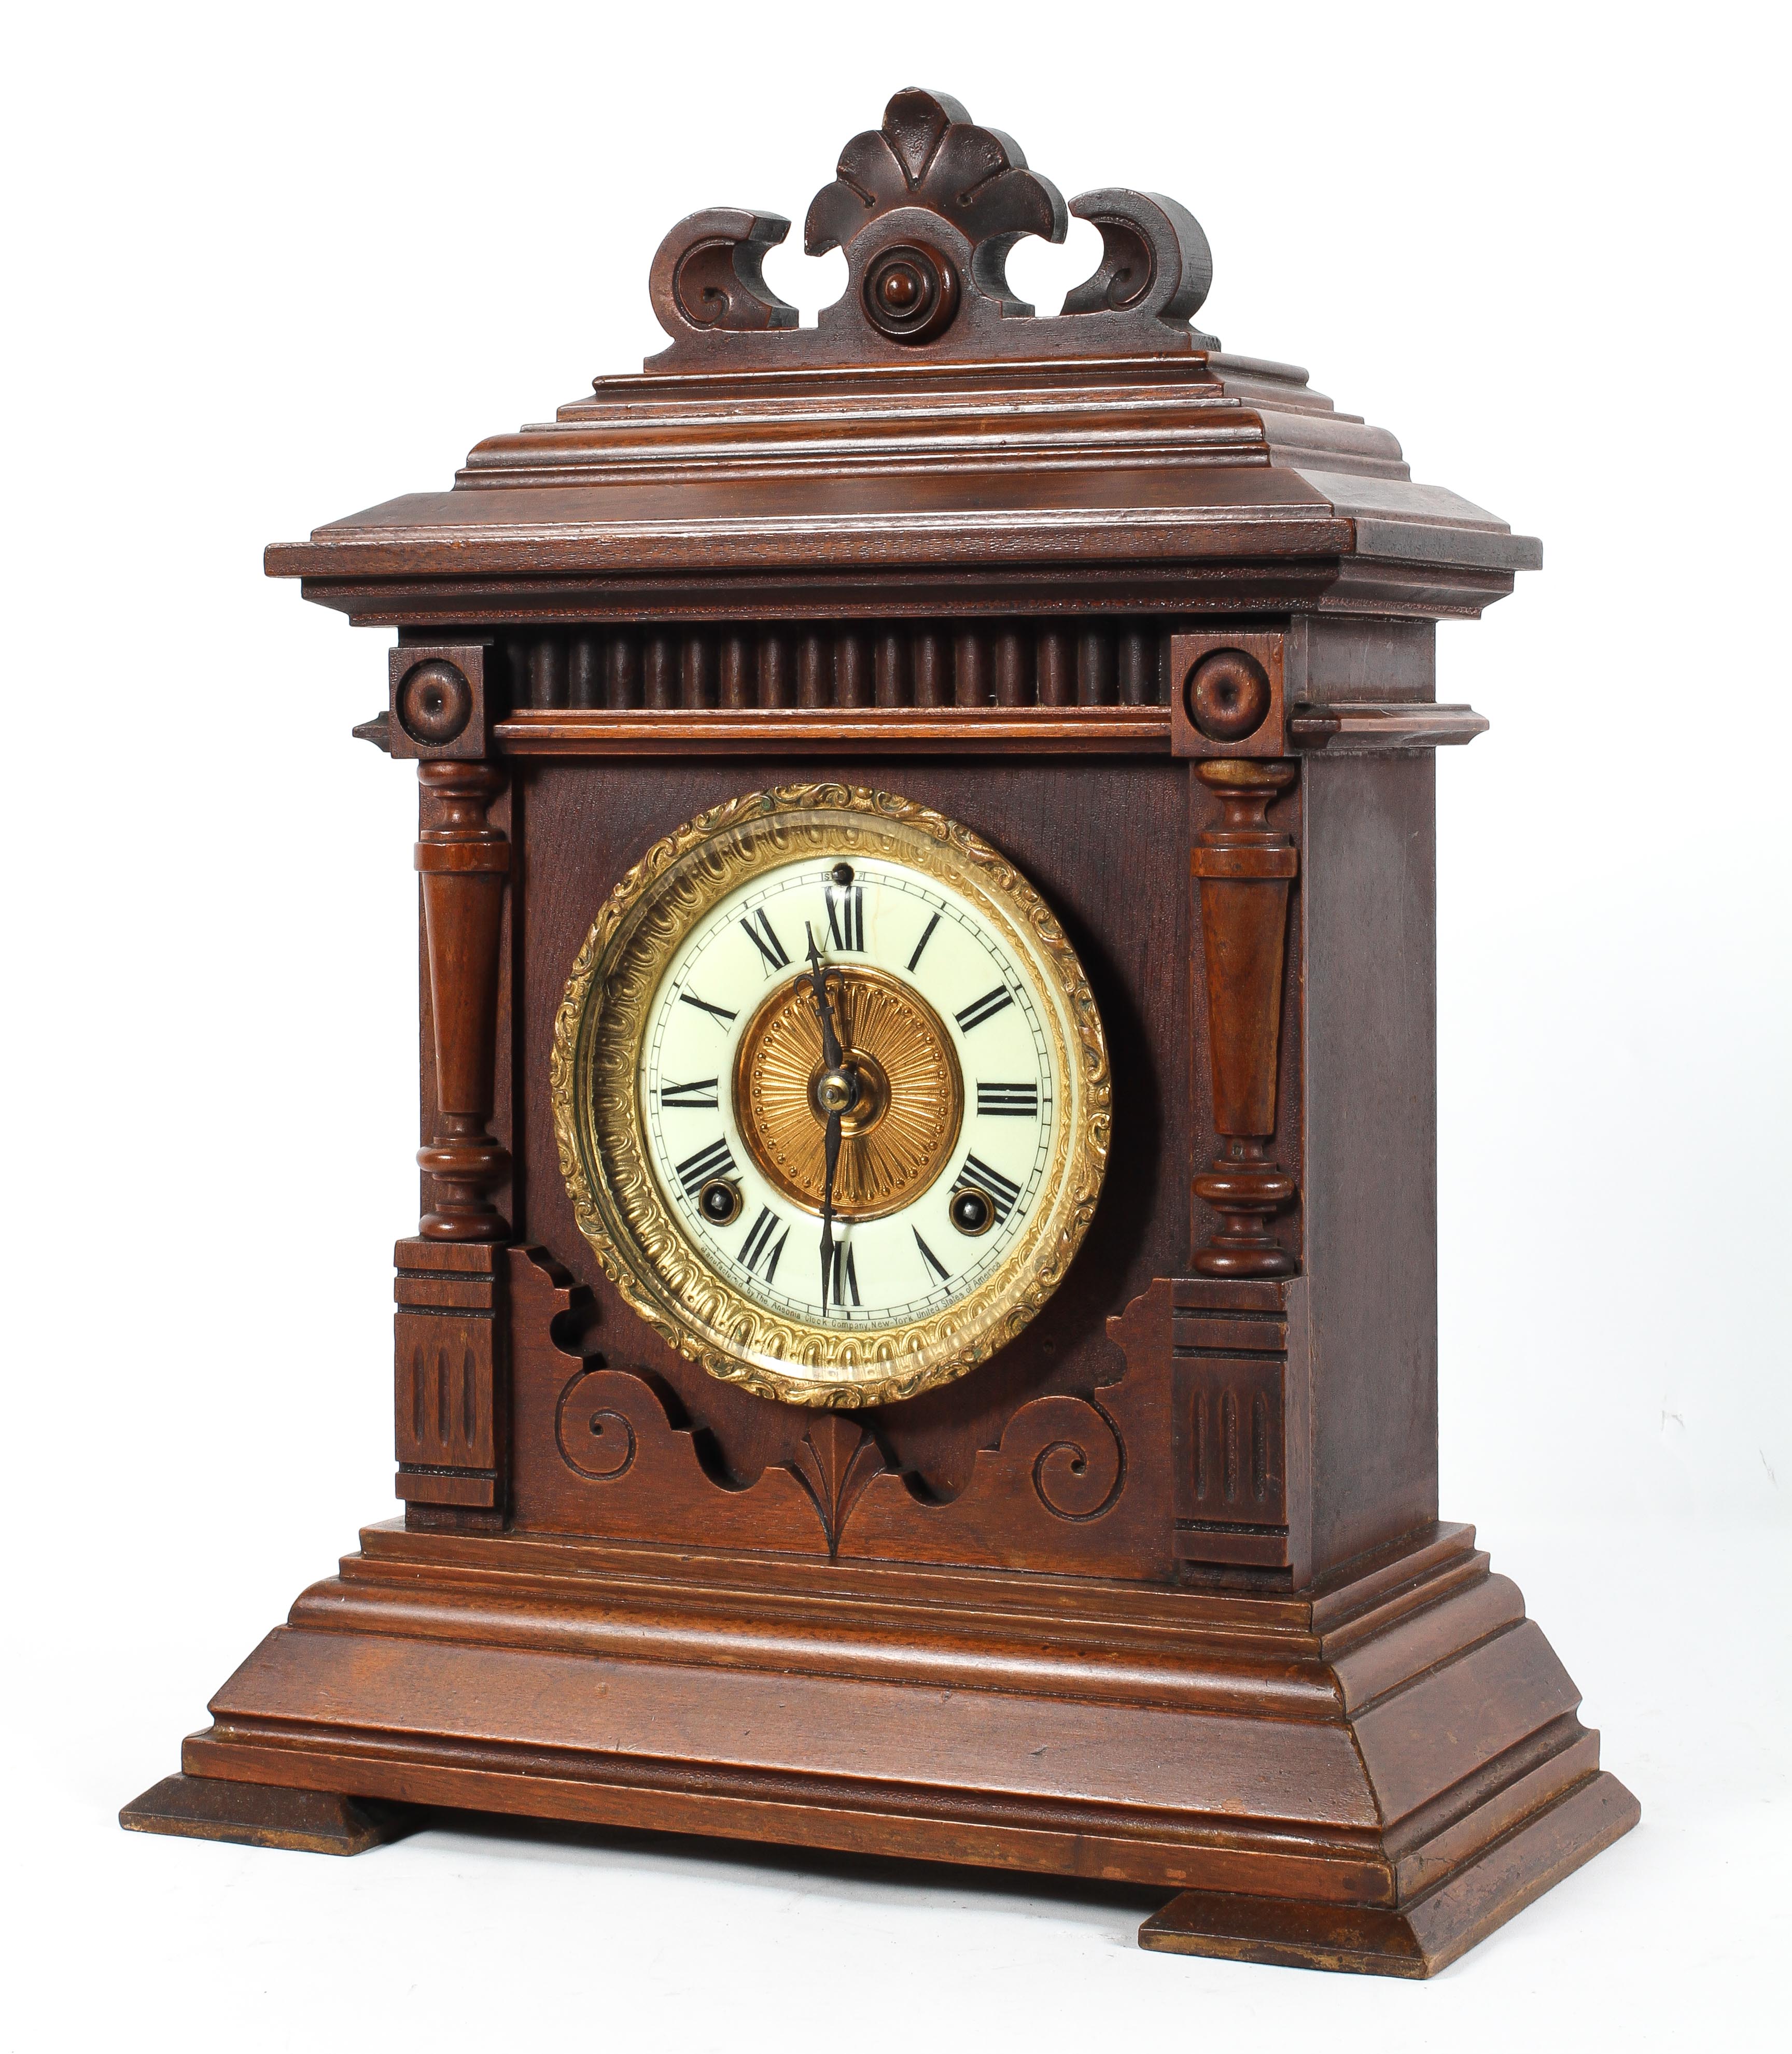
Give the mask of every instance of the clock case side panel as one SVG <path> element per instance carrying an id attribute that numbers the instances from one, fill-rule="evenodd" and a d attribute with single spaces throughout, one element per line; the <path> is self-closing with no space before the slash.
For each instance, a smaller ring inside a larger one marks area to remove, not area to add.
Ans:
<path id="1" fill-rule="evenodd" d="M 1304 1263 L 1306 1285 L 1312 1537 L 1316 1575 L 1437 1518 L 1436 882 L 1436 749 L 1416 750 L 1304 757 L 1294 950 L 1303 988 L 1299 1017 Z M 1430 702 L 1435 698 L 1435 624 L 1373 620 L 1299 622 L 1290 639 L 1290 698 L 1334 704 L 1355 699 Z"/>
<path id="2" fill-rule="evenodd" d="M 566 1279 L 549 1346 L 518 1337 L 514 1524 L 528 1531 L 612 1532 L 621 1492 L 572 1467 L 559 1443 L 546 1383 L 532 1395 L 528 1379 L 558 1375 L 569 1389 L 580 1359 L 644 1381 L 659 1402 L 638 1401 L 629 1431 L 652 1439 L 669 1423 L 727 1494 L 786 1497 L 784 1481 L 852 1458 L 881 1470 L 843 1535 L 808 1517 L 767 1544 L 826 1548 L 923 1544 L 896 1535 L 924 1528 L 939 1560 L 1022 1560 L 970 1509 L 994 1467 L 1010 1479 L 1026 1514 L 1037 1514 L 1034 1461 L 1074 1426 L 1088 1452 L 1057 1530 L 1097 1572 L 1168 1579 L 1168 1431 L 1144 1426 L 1156 1365 L 1136 1375 L 1107 1323 L 1180 1265 L 1188 1234 L 1187 980 L 1179 970 L 1189 950 L 1183 772 L 1166 757 L 954 758 L 933 756 L 822 761 L 754 754 L 712 758 L 551 760 L 513 765 L 522 935 L 513 1024 L 518 1235 Z M 904 1404 L 853 1413 L 851 1446 L 807 1408 L 774 1404 L 713 1379 L 676 1356 L 625 1306 L 577 1232 L 558 1167 L 546 1082 L 548 1046 L 572 959 L 612 885 L 660 834 L 731 795 L 818 777 L 898 791 L 984 834 L 1032 880 L 1058 915 L 1088 974 L 1109 1037 L 1116 1115 L 1109 1178 L 1085 1245 L 1046 1311 L 995 1358 L 955 1383 Z M 665 1506 L 656 1539 L 704 1540 L 702 1494 L 687 1516 Z M 1136 1424 L 1102 1395 L 1125 1380 Z M 1104 1474 L 1117 1485 L 1110 1504 L 1093 1481 Z"/>
<path id="3" fill-rule="evenodd" d="M 1435 625 L 1429 622 L 1294 617 L 1255 622 L 1247 635 L 1217 617 L 1187 622 L 1180 649 L 1246 643 L 1279 667 L 1280 700 L 1260 734 L 1227 751 L 1186 730 L 1191 846 L 1221 824 L 1224 797 L 1199 773 L 1228 753 L 1298 764 L 1298 780 L 1270 805 L 1266 824 L 1295 851 L 1288 903 L 1270 1162 L 1293 1181 L 1294 1198 L 1263 1223 L 1267 1241 L 1299 1273 L 1275 1281 L 1190 1279 L 1179 1285 L 1172 1327 L 1177 1430 L 1185 1449 L 1200 1446 L 1193 1407 L 1217 1426 L 1223 1403 L 1245 1415 L 1262 1393 L 1282 1424 L 1285 1563 L 1295 1588 L 1437 1517 L 1435 747 L 1425 745 L 1333 755 L 1295 744 L 1284 722 L 1316 706 L 1431 704 L 1435 693 Z M 1177 1458 L 1178 1507 L 1200 1514 L 1179 1537 L 1192 1581 L 1254 1581 L 1249 1504 L 1218 1505 L 1185 1454 Z M 1221 1155 L 1210 1041 L 1207 950 L 1191 952 L 1191 1016 L 1203 1025 L 1190 1051 L 1197 1171 Z M 1198 1269 L 1223 1218 L 1197 1199 L 1187 1259 Z M 1197 878 L 1191 895 L 1199 926 L 1204 887 Z M 1262 1352 L 1284 1334 L 1286 1359 Z"/>

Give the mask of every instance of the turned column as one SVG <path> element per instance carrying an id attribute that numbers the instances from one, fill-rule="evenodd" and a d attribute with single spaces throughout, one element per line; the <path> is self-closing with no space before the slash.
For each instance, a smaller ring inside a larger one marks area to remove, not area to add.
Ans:
<path id="1" fill-rule="evenodd" d="M 1270 1236 L 1266 1222 L 1296 1196 L 1295 1180 L 1268 1158 L 1274 1132 L 1288 899 L 1298 859 L 1291 839 L 1267 823 L 1267 809 L 1299 776 L 1294 761 L 1228 757 L 1199 762 L 1195 773 L 1222 802 L 1221 821 L 1195 836 L 1191 866 L 1197 883 L 1207 993 L 1208 1044 L 1215 1121 L 1223 1148 L 1211 1171 L 1194 1178 L 1194 1192 L 1221 1215 L 1221 1226 L 1193 1257 L 1195 1270 L 1212 1276 L 1264 1277 L 1293 1274 L 1297 1263 Z"/>
<path id="2" fill-rule="evenodd" d="M 502 773 L 486 761 L 436 760 L 419 763 L 419 778 L 425 800 L 436 802 L 433 823 L 421 828 L 415 859 L 421 879 L 433 1028 L 435 1099 L 433 1134 L 417 1156 L 420 1167 L 436 1181 L 437 1205 L 420 1222 L 419 1234 L 426 1240 L 476 1242 L 505 1241 L 510 1230 L 486 1195 L 509 1175 L 510 1157 L 489 1131 L 494 1106 L 500 928 L 510 848 L 504 835 L 490 824 L 487 809 L 503 785 Z"/>

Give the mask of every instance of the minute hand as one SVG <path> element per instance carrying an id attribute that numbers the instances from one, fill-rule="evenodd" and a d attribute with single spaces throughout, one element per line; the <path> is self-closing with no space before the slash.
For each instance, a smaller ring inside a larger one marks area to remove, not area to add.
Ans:
<path id="1" fill-rule="evenodd" d="M 811 927 L 805 925 L 811 980 L 817 1007 L 825 1068 L 822 1088 L 837 1092 L 841 1079 L 857 1099 L 857 1070 L 845 1068 L 825 989 L 822 962 Z M 827 1108 L 825 1137 L 825 1181 L 821 1218 L 821 1314 L 825 1320 L 828 1308 L 835 1243 L 833 1234 L 833 1194 L 842 1135 L 843 1105 L 831 1105 Z"/>
<path id="2" fill-rule="evenodd" d="M 824 1321 L 827 1313 L 835 1245 L 833 1230 L 833 1190 L 841 1146 L 842 1115 L 837 1110 L 828 1115 L 825 1140 L 825 1175 L 822 1209 L 821 1262 L 821 1312 Z"/>

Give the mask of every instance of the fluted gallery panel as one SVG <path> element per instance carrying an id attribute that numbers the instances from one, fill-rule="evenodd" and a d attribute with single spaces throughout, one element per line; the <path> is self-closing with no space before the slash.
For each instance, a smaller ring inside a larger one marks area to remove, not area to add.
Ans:
<path id="1" fill-rule="evenodd" d="M 620 631 L 593 627 L 510 636 L 504 645 L 511 706 L 517 710 L 815 709 L 1148 706 L 1164 703 L 1163 622 L 979 621 L 684 628 L 674 624 Z"/>

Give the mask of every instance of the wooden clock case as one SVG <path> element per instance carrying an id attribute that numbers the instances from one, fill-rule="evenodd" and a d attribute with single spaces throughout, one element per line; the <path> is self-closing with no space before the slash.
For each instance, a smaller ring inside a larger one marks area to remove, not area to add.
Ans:
<path id="1" fill-rule="evenodd" d="M 419 766 L 423 1222 L 396 1249 L 397 1520 L 377 1525 L 224 1684 L 173 1777 L 122 1815 L 133 1828 L 349 1852 L 403 1829 L 414 1805 L 459 1806 L 1162 1884 L 1147 1946 L 1406 1975 L 1429 1974 L 1635 1823 L 1555 1654 L 1466 1528 L 1436 1514 L 1435 754 L 1486 723 L 1435 698 L 1435 622 L 1476 615 L 1540 559 L 1537 545 L 1451 494 L 1412 483 L 1393 438 L 1334 409 L 1295 368 L 1231 356 L 1191 326 L 1211 268 L 1199 225 L 1160 196 L 1102 190 L 1070 203 L 1103 234 L 1101 266 L 1050 320 L 1011 300 L 1002 266 L 1020 234 L 1063 237 L 1066 206 L 1010 141 L 942 96 L 908 91 L 847 151 L 806 222 L 809 250 L 845 249 L 847 293 L 804 332 L 759 274 L 782 218 L 717 209 L 672 230 L 651 277 L 668 349 L 539 426 L 482 443 L 447 493 L 405 497 L 269 551 L 268 569 L 360 624 L 396 627 L 388 710 L 357 732 Z M 1082 1250 L 1045 1314 L 981 1368 L 910 1402 L 857 1412 L 772 1403 L 703 1375 L 630 1312 L 576 1231 L 555 1149 L 547 1075 L 554 1015 L 586 927 L 618 879 L 674 826 L 736 793 L 821 783 L 899 792 L 983 833 L 1041 889 L 1086 966 L 1109 1038 L 1113 1123 L 1106 1186 Z"/>

